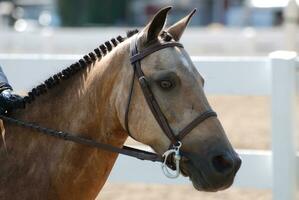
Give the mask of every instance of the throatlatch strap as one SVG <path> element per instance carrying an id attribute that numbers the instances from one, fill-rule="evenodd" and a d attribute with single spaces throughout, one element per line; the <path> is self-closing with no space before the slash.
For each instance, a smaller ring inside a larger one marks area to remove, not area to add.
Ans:
<path id="1" fill-rule="evenodd" d="M 133 73 L 130 85 L 130 87 L 127 100 L 127 104 L 125 114 L 125 127 L 128 133 L 128 135 L 134 139 L 135 139 L 131 133 L 129 127 L 129 118 L 130 106 L 132 98 L 134 86 L 135 79 L 135 75 L 136 71 L 134 70 L 133 69 Z"/>

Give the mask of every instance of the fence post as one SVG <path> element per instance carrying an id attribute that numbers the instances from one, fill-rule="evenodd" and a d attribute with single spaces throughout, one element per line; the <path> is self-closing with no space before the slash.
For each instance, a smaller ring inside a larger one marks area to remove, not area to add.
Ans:
<path id="1" fill-rule="evenodd" d="M 272 69 L 272 95 L 271 99 L 272 121 L 272 141 L 273 163 L 273 200 L 296 200 L 296 138 L 296 129 L 295 125 L 296 121 L 296 67 L 296 58 L 297 56 L 295 52 L 281 51 L 270 53 L 270 62 Z"/>

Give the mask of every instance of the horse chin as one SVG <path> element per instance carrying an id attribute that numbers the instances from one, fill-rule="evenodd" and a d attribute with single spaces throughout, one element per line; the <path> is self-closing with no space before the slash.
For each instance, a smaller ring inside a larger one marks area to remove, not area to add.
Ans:
<path id="1" fill-rule="evenodd" d="M 189 177 L 190 181 L 191 181 L 194 188 L 199 191 L 211 192 L 215 192 L 226 189 L 232 185 L 233 181 L 234 178 L 233 178 L 225 183 L 226 184 L 214 184 L 210 182 L 207 176 L 203 171 L 196 169 L 196 167 L 191 164 L 182 164 L 180 168 L 181 174 L 186 177 Z"/>
<path id="2" fill-rule="evenodd" d="M 193 167 L 185 165 L 181 165 L 180 170 L 182 175 L 186 177 L 189 177 L 190 182 L 191 181 L 194 188 L 199 191 L 210 191 L 209 188 L 210 188 L 208 183 L 206 182 L 202 176 L 202 173 L 200 171 L 196 173 L 194 173 Z"/>

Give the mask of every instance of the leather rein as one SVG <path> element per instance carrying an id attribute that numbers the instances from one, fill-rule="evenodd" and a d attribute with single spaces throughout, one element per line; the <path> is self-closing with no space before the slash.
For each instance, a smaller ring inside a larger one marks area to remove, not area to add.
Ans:
<path id="1" fill-rule="evenodd" d="M 171 142 L 169 149 L 162 155 L 126 146 L 120 148 L 107 144 L 98 142 L 91 139 L 80 136 L 77 134 L 60 131 L 43 127 L 35 123 L 25 121 L 9 117 L 5 115 L 0 115 L 0 119 L 4 121 L 35 130 L 44 134 L 88 146 L 136 158 L 141 160 L 145 160 L 162 163 L 162 168 L 165 175 L 170 178 L 176 178 L 179 174 L 180 148 L 182 144 L 181 140 L 199 124 L 210 117 L 216 117 L 217 115 L 214 111 L 210 109 L 202 113 L 192 121 L 176 135 L 174 134 L 153 93 L 147 80 L 145 75 L 142 70 L 140 61 L 147 56 L 162 49 L 174 47 L 183 48 L 183 45 L 177 42 L 170 42 L 156 43 L 151 45 L 139 52 L 138 49 L 138 44 L 137 35 L 134 35 L 131 41 L 130 50 L 131 57 L 130 58 L 131 64 L 133 68 L 133 73 L 125 116 L 125 123 L 126 129 L 129 135 L 134 138 L 129 130 L 129 114 L 135 78 L 137 79 L 142 90 L 147 103 L 152 113 L 160 127 Z M 176 170 L 176 174 L 171 174 L 166 167 L 166 162 L 169 155 L 173 155 L 175 160 L 175 166 L 171 165 L 167 163 L 169 167 Z"/>

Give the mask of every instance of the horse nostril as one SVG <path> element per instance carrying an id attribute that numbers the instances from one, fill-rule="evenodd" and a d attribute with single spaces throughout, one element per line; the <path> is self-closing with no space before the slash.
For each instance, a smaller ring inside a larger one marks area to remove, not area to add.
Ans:
<path id="1" fill-rule="evenodd" d="M 233 169 L 234 165 L 233 161 L 229 156 L 225 155 L 217 155 L 212 158 L 212 162 L 213 166 L 217 172 L 222 173 L 220 174 L 225 174 L 230 173 Z"/>

